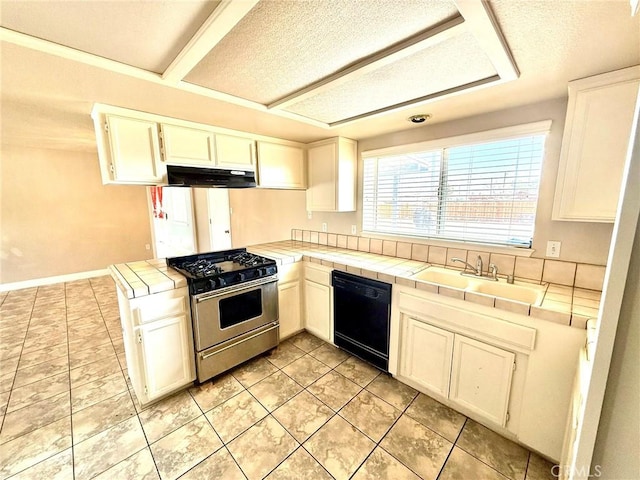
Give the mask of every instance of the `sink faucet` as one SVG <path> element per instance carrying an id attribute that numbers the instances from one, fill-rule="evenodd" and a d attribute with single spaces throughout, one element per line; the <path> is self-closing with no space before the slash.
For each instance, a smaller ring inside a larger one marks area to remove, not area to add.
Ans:
<path id="1" fill-rule="evenodd" d="M 476 276 L 481 276 L 482 274 L 482 259 L 478 254 L 478 257 L 476 261 L 476 265 L 475 267 L 471 264 L 460 258 L 456 257 L 451 258 L 451 262 L 457 262 L 461 263 L 465 265 L 465 270 L 468 268 L 473 271 Z"/>

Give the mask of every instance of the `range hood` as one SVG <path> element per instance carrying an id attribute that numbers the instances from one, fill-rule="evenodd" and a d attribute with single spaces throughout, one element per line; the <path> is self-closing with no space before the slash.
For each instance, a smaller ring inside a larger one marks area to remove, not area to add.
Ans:
<path id="1" fill-rule="evenodd" d="M 256 187 L 255 172 L 251 171 L 237 170 L 229 170 L 213 168 L 204 168 L 167 165 L 167 172 L 168 186 L 233 188 L 247 188 Z"/>

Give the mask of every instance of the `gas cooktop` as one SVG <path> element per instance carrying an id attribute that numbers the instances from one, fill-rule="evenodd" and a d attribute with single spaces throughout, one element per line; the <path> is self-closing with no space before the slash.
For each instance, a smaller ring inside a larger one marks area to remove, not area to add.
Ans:
<path id="1" fill-rule="evenodd" d="M 168 266 L 178 271 L 186 277 L 190 292 L 193 295 L 207 292 L 276 274 L 277 270 L 276 262 L 271 259 L 247 252 L 244 248 L 178 257 L 168 258 L 166 260 Z"/>

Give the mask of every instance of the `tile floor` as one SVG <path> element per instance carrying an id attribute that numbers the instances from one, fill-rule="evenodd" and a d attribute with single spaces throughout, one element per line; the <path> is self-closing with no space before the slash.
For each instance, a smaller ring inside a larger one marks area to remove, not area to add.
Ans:
<path id="1" fill-rule="evenodd" d="M 416 479 L 500 479 L 527 480 L 552 479 L 551 464 L 441 404 L 305 332 L 282 343 L 279 348 L 205 384 L 181 392 L 142 410 L 128 382 L 114 283 L 108 276 L 94 279 L 9 292 L 0 295 L 0 479 L 226 479 Z"/>

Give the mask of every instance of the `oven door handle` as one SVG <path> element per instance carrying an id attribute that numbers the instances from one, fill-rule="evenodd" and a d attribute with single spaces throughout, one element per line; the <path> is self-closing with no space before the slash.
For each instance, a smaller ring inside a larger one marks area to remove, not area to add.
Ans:
<path id="1" fill-rule="evenodd" d="M 273 330 L 279 327 L 279 322 L 273 322 L 268 328 L 262 329 L 260 331 L 238 341 L 219 349 L 215 349 L 215 351 L 211 351 L 208 353 L 201 352 L 200 355 L 201 359 L 204 360 L 210 357 L 218 354 L 228 349 L 236 347 L 241 344 L 248 341 L 253 339 L 265 333 Z"/>
<path id="2" fill-rule="evenodd" d="M 200 294 L 193 296 L 193 300 L 198 303 L 214 298 L 223 296 L 229 294 L 234 294 L 253 289 L 256 287 L 275 282 L 278 280 L 277 274 L 264 278 L 243 283 L 239 285 L 235 285 L 217 290 Z"/>

